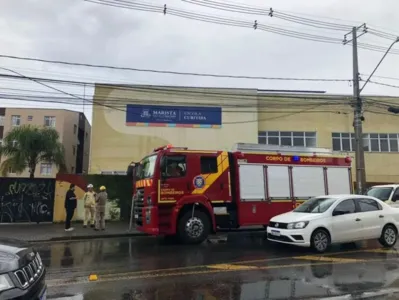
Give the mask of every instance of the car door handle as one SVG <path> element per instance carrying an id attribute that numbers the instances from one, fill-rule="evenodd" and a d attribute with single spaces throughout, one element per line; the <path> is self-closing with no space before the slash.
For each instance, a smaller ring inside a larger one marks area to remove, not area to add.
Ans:
<path id="1" fill-rule="evenodd" d="M 384 218 L 384 215 L 379 215 L 379 218 Z"/>
<path id="2" fill-rule="evenodd" d="M 361 221 L 361 219 L 360 218 L 356 218 L 355 221 Z"/>

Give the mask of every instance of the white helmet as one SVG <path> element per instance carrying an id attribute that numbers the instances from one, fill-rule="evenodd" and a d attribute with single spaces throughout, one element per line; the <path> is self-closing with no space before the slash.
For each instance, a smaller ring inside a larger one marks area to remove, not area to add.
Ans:
<path id="1" fill-rule="evenodd" d="M 93 185 L 92 184 L 88 184 L 87 188 L 93 188 Z"/>

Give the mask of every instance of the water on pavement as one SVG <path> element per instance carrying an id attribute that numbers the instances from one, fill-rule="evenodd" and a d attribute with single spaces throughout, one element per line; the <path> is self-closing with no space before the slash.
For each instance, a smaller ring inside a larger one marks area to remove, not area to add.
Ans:
<path id="1" fill-rule="evenodd" d="M 58 300 L 72 299 L 97 300 L 127 299 L 142 300 L 183 299 L 188 300 L 246 300 L 279 299 L 399 299 L 399 252 L 394 249 L 384 249 L 375 241 L 335 246 L 327 253 L 318 256 L 308 249 L 274 244 L 266 241 L 263 234 L 230 234 L 226 243 L 206 243 L 195 246 L 172 245 L 151 237 L 89 240 L 64 243 L 52 243 L 36 245 L 48 269 L 47 279 L 49 299 Z"/>

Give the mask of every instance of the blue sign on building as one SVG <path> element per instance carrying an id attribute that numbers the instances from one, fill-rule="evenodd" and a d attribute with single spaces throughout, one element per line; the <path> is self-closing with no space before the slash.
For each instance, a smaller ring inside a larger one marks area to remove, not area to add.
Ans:
<path id="1" fill-rule="evenodd" d="M 222 124 L 222 111 L 221 107 L 204 107 L 182 106 L 164 106 L 128 104 L 126 108 L 126 125 L 131 126 L 148 126 L 171 127 L 215 128 L 220 128 Z"/>

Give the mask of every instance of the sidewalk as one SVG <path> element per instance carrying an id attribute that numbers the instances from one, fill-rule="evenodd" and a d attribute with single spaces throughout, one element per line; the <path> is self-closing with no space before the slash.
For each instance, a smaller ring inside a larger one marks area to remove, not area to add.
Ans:
<path id="1" fill-rule="evenodd" d="M 14 238 L 25 241 L 32 242 L 37 242 L 62 241 L 84 239 L 107 238 L 125 237 L 146 236 L 146 234 L 139 232 L 133 228 L 129 233 L 129 224 L 124 222 L 108 222 L 106 231 L 95 231 L 91 228 L 83 228 L 81 223 L 73 223 L 74 231 L 70 232 L 65 232 L 64 228 L 64 224 L 54 224 L 50 223 L 44 224 L 29 223 L 23 224 L 0 224 L 0 238 Z M 255 226 L 245 227 L 238 230 L 220 230 L 219 233 L 234 232 L 264 231 L 263 227 Z"/>
<path id="2" fill-rule="evenodd" d="M 64 228 L 64 224 L 54 224 L 50 223 L 44 224 L 29 223 L 25 224 L 4 224 L 0 225 L 0 238 L 14 238 L 30 242 L 58 241 L 82 239 L 109 238 L 115 237 L 136 236 L 144 236 L 146 235 L 134 229 L 130 232 L 128 231 L 129 227 L 129 224 L 124 222 L 108 222 L 106 231 L 96 231 L 89 227 L 84 229 L 82 223 L 73 223 L 72 226 L 76 229 L 71 232 L 65 232 Z"/>

